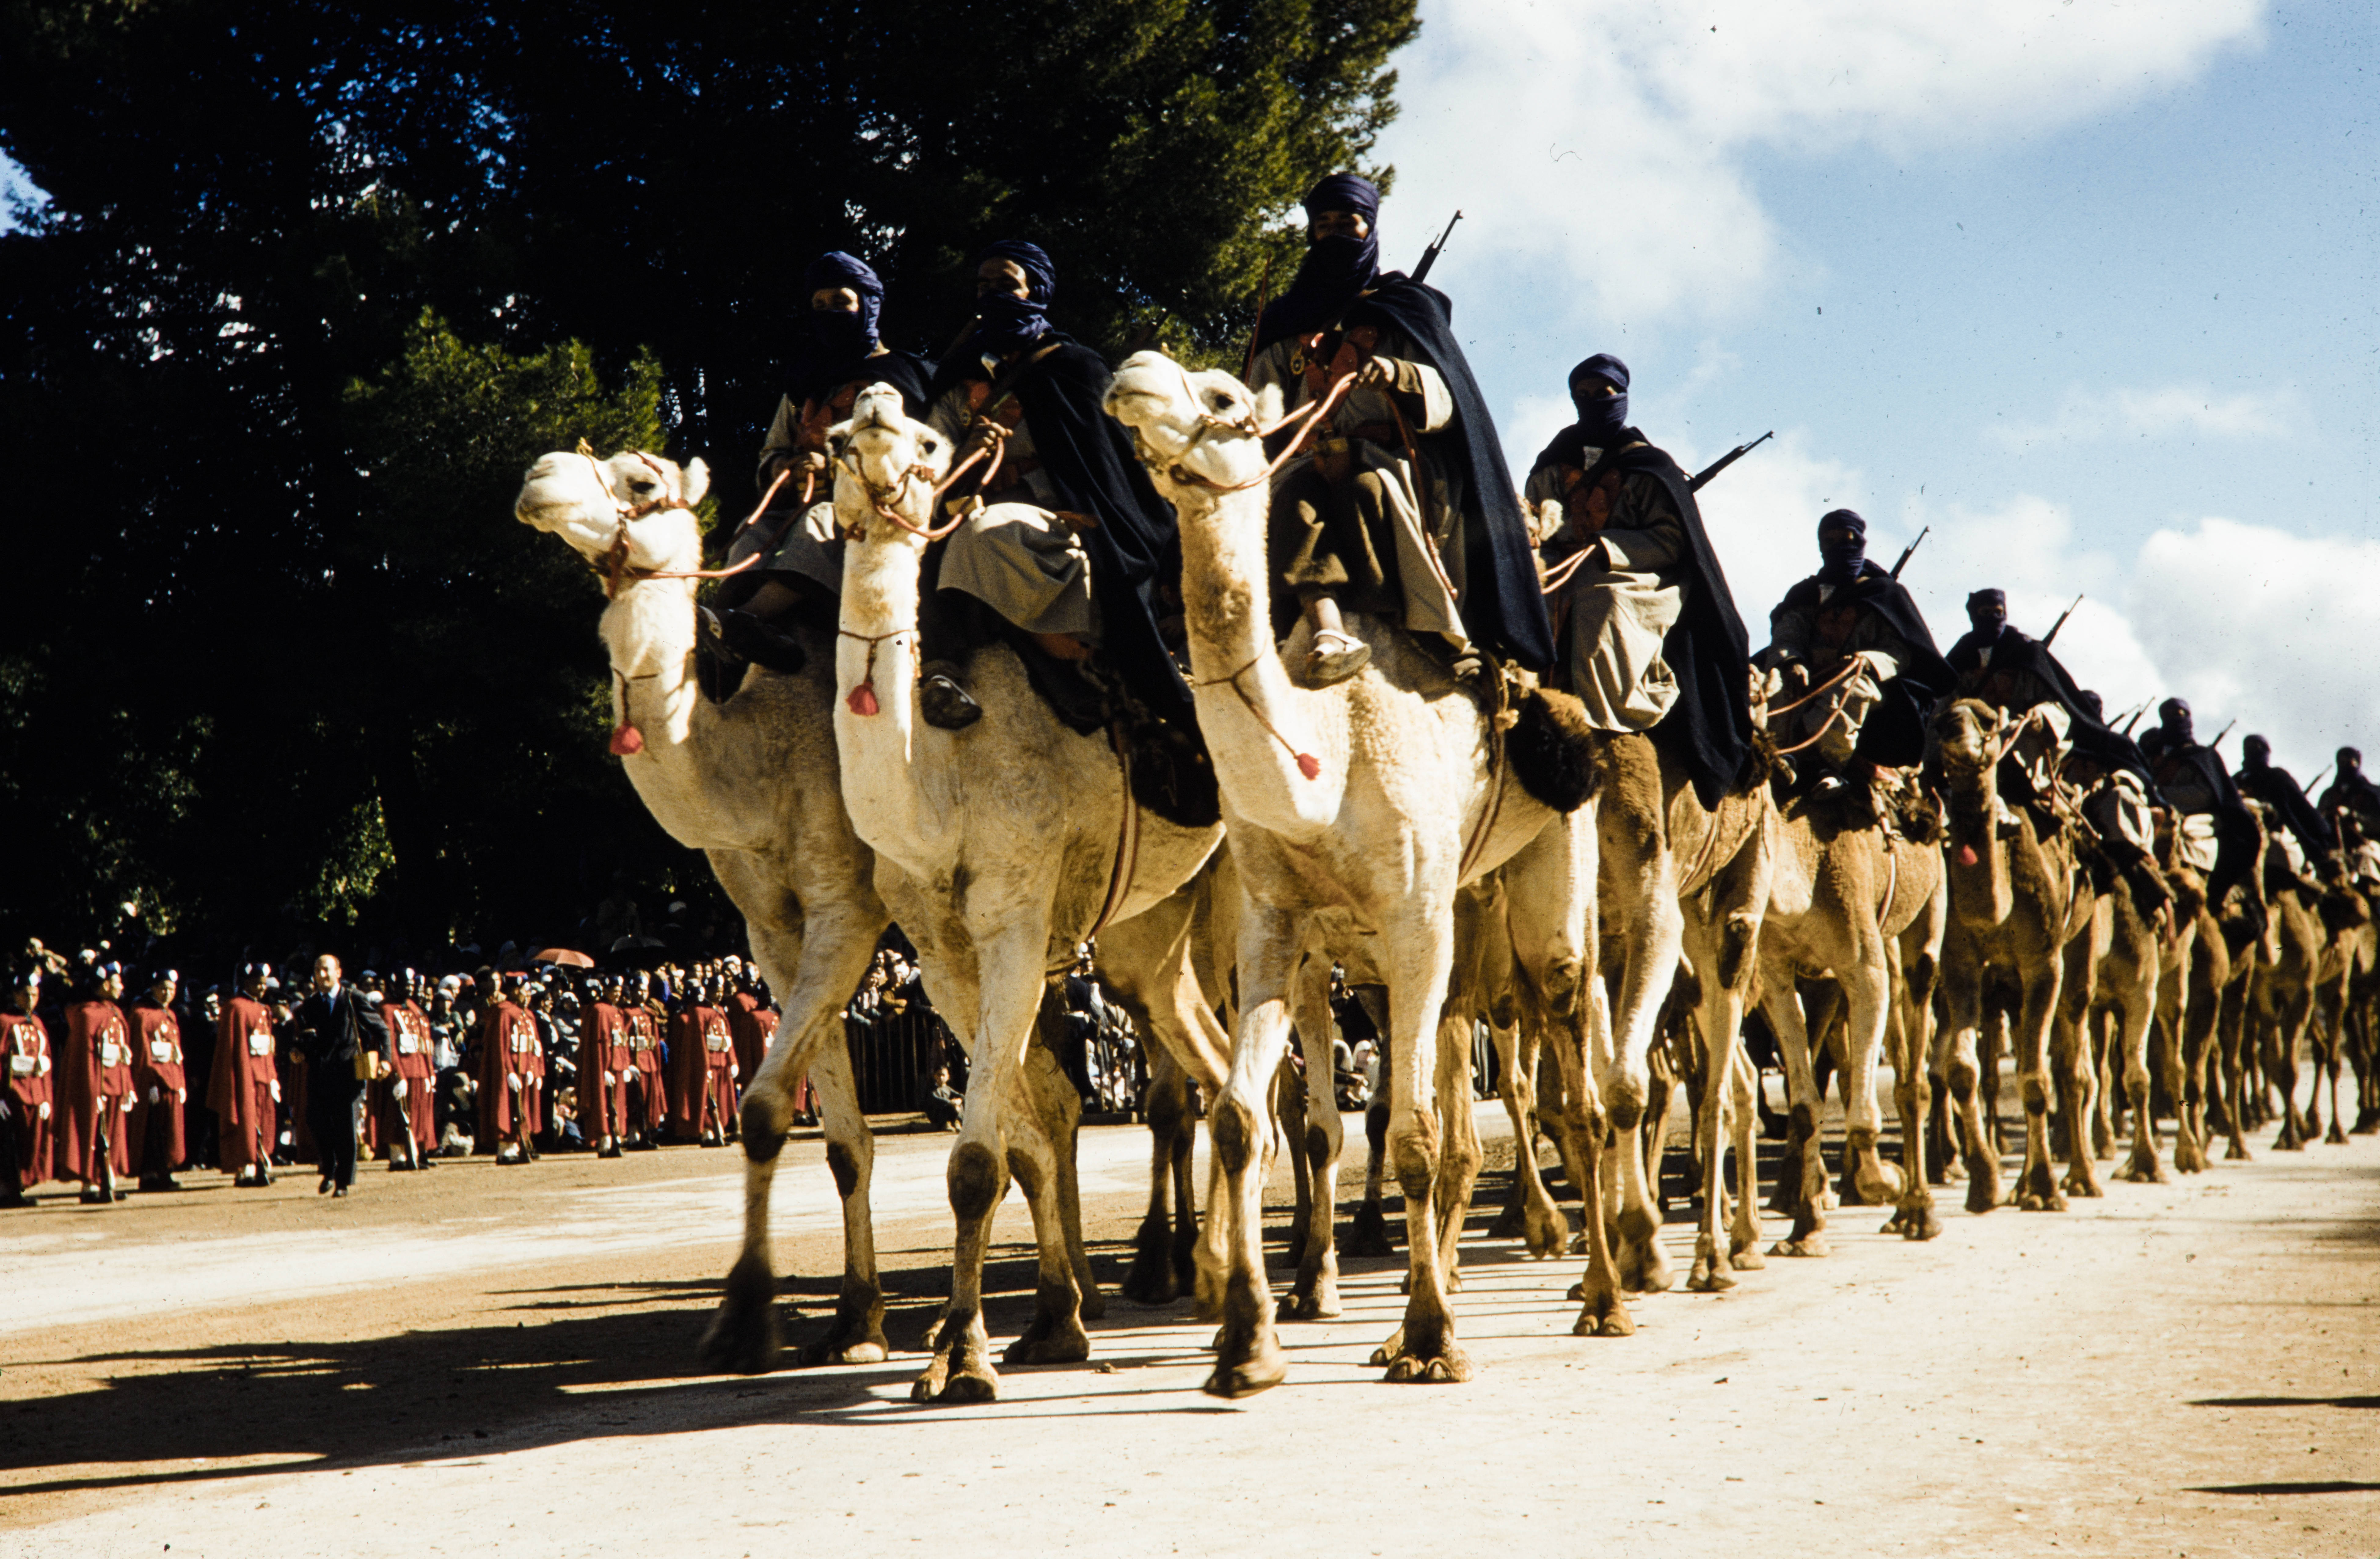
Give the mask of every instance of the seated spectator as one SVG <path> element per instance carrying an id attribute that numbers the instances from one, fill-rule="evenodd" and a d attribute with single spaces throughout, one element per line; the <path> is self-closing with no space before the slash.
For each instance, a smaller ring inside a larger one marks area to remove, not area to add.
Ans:
<path id="1" fill-rule="evenodd" d="M 964 1102 L 963 1096 L 952 1085 L 951 1073 L 947 1065 L 935 1067 L 931 1086 L 920 1099 L 918 1108 L 929 1123 L 943 1129 L 954 1131 L 959 1128 Z"/>

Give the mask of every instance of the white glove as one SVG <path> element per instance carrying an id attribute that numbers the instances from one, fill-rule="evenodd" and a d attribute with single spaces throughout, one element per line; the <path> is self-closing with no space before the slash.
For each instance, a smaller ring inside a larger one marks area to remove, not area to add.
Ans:
<path id="1" fill-rule="evenodd" d="M 135 1106 L 136 1100 L 133 1096 L 128 1095 L 123 1100 L 120 1105 L 120 1112 L 128 1114 Z"/>
<path id="2" fill-rule="evenodd" d="M 523 1077 L 517 1073 L 507 1073 L 507 1085 L 514 1090 L 519 1090 L 523 1084 Z"/>
<path id="3" fill-rule="evenodd" d="M 38 1111 L 40 1119 L 48 1120 L 52 1114 L 52 1104 L 47 1102 L 43 1102 L 39 1104 Z"/>
<path id="4" fill-rule="evenodd" d="M 269 1083 L 270 1095 L 273 1100 L 278 1103 L 283 1098 L 281 1085 L 275 1080 Z"/>
<path id="5" fill-rule="evenodd" d="M 153 1105 L 160 1102 L 161 1097 L 160 1088 L 152 1084 L 148 1090 L 148 1102 Z"/>
<path id="6" fill-rule="evenodd" d="M 408 1080 L 400 1077 L 395 1082 L 393 1090 L 394 1096 L 401 1101 L 408 1095 Z"/>
<path id="7" fill-rule="evenodd" d="M 610 1071 L 605 1071 L 602 1075 L 602 1080 L 605 1087 L 616 1086 L 618 1079 L 615 1074 Z"/>
<path id="8" fill-rule="evenodd" d="M 176 1089 L 176 1103 L 186 1103 L 188 1097 L 187 1089 Z"/>

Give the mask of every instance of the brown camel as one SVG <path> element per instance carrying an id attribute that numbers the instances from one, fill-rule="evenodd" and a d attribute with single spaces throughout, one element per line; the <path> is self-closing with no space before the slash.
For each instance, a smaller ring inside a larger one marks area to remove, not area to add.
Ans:
<path id="1" fill-rule="evenodd" d="M 2086 993 L 2096 975 L 2091 958 L 2095 897 L 2063 830 L 2042 840 L 2028 811 L 2006 810 L 1997 795 L 1997 767 L 2017 723 L 1984 702 L 1961 699 L 1946 705 L 1934 719 L 1948 803 L 1949 916 L 1943 963 L 1948 1074 L 1965 1125 L 1969 1212 L 1985 1212 L 1998 1204 L 1997 1145 L 1986 1136 L 1977 1106 L 1977 1042 L 1987 1004 L 2010 1015 L 2026 1123 L 2026 1148 L 2015 1198 L 2027 1210 L 2063 1211 L 2066 1200 L 2052 1165 L 2048 1132 L 2051 1078 L 2049 1043 L 2060 996 L 2069 980 L 2079 980 Z M 2076 1132 L 2070 1180 L 2090 1183 L 2088 1130 Z M 2082 1120 L 2082 1078 L 2068 1078 L 2071 1120 Z"/>

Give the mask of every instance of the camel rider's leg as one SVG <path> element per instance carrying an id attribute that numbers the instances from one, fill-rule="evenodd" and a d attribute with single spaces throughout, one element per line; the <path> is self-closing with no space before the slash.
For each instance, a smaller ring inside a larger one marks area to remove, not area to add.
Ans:
<path id="1" fill-rule="evenodd" d="M 2155 844 L 2155 822 L 2142 782 L 2129 771 L 2120 771 L 2086 796 L 2081 810 L 2112 862 L 2131 885 L 2135 907 L 2143 918 L 2152 918 L 2170 901 L 2170 891 L 2152 854 Z"/>
<path id="2" fill-rule="evenodd" d="M 1298 602 L 1309 630 L 1310 647 L 1302 670 L 1308 683 L 1326 686 L 1355 675 L 1369 661 L 1370 648 L 1346 632 L 1341 609 L 1370 612 L 1395 623 L 1403 617 L 1394 533 L 1376 471 L 1350 472 L 1347 455 L 1325 453 L 1307 462 L 1275 489 L 1269 508 L 1269 547 L 1275 578 L 1284 593 Z"/>
<path id="3" fill-rule="evenodd" d="M 971 725 L 981 717 L 982 710 L 962 681 L 966 660 L 995 639 L 997 630 L 982 620 L 986 612 L 980 602 L 963 593 L 944 593 L 940 587 L 941 567 L 949 544 L 947 539 L 928 544 L 923 553 L 919 583 L 919 711 L 929 725 L 953 731 Z"/>
<path id="4" fill-rule="evenodd" d="M 772 506 L 747 527 L 731 544 L 727 561 L 731 568 L 759 554 L 760 563 L 723 580 L 714 607 L 703 613 L 698 642 L 715 659 L 747 662 L 789 675 L 803 669 L 808 654 L 793 628 L 797 623 L 831 632 L 837 617 L 843 551 L 830 503 L 819 503 L 798 512 L 786 505 Z"/>

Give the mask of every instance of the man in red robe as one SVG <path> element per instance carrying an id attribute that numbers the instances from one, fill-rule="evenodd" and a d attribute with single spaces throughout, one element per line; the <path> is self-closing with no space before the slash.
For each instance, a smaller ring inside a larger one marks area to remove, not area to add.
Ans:
<path id="1" fill-rule="evenodd" d="M 714 975 L 696 984 L 695 1016 L 703 1055 L 702 1100 L 699 1139 L 707 1146 L 718 1146 L 741 1136 L 737 1113 L 739 1068 L 733 1031 L 727 1014 L 727 984 L 724 975 Z"/>
<path id="2" fill-rule="evenodd" d="M 129 1196 L 117 1182 L 130 1172 L 126 1124 L 133 1101 L 130 1028 L 116 1000 L 124 993 L 121 966 L 107 961 L 86 969 L 78 997 L 66 1009 L 66 1039 L 56 1061 L 57 1177 L 82 1183 L 81 1200 L 88 1203 L 108 1203 Z"/>
<path id="3" fill-rule="evenodd" d="M 270 965 L 250 962 L 241 968 L 241 990 L 223 1004 L 207 1102 L 218 1118 L 217 1163 L 243 1188 L 271 1185 L 270 1168 L 278 1133 L 278 1104 L 281 1098 L 273 1017 L 263 1002 L 273 978 Z"/>
<path id="4" fill-rule="evenodd" d="M 669 1111 L 660 1016 L 651 1000 L 650 975 L 638 970 L 627 977 L 622 988 L 621 1014 L 634 1073 L 623 1078 L 632 1089 L 628 1115 L 629 1130 L 624 1147 L 640 1151 L 656 1151 Z"/>
<path id="5" fill-rule="evenodd" d="M 40 965 L 30 961 L 8 980 L 9 991 L 0 1004 L 0 1208 L 32 1204 L 25 1188 L 51 1178 L 55 1160 L 54 1066 L 48 1029 L 36 1015 L 42 977 Z"/>
<path id="6" fill-rule="evenodd" d="M 593 996 L 582 1033 L 577 1077 L 578 1121 L 583 1139 L 604 1159 L 621 1156 L 623 1138 L 627 1135 L 627 1090 L 634 1065 L 627 1027 L 618 1003 L 622 984 L 618 975 L 607 975 L 593 984 Z"/>
<path id="7" fill-rule="evenodd" d="M 169 1191 L 182 1188 L 171 1175 L 187 1161 L 183 1108 L 187 1099 L 185 1060 L 179 1019 L 173 1004 L 178 989 L 178 971 L 165 968 L 153 972 L 146 995 L 131 1010 L 133 1106 L 126 1130 L 132 1168 L 143 1191 Z"/>
<path id="8" fill-rule="evenodd" d="M 434 1082 L 433 1043 L 428 1017 L 417 1001 L 419 987 L 415 971 L 405 968 L 388 980 L 380 1009 L 391 1041 L 391 1074 L 370 1085 L 367 1114 L 375 1152 L 385 1145 L 392 1172 L 435 1168 Z"/>
<path id="9" fill-rule="evenodd" d="M 481 1023 L 478 1087 L 481 1146 L 495 1151 L 498 1163 L 522 1163 L 535 1155 L 531 1139 L 539 1127 L 531 1114 L 537 1099 L 529 1068 L 539 1045 L 534 1020 L 519 1001 L 526 977 L 516 972 L 502 975 L 498 997 L 487 1009 Z"/>

